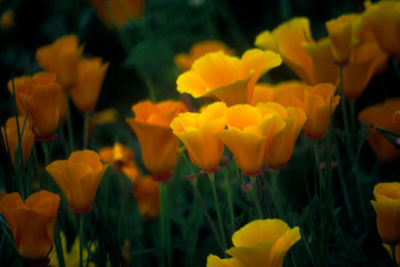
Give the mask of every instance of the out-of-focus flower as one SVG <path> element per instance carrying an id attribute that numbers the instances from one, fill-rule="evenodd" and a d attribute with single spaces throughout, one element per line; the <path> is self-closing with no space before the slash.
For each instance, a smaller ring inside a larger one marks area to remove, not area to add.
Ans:
<path id="1" fill-rule="evenodd" d="M 388 162 L 397 158 L 400 156 L 400 150 L 395 147 L 390 141 L 386 139 L 384 135 L 380 132 L 372 127 L 370 126 L 376 126 L 396 132 L 400 134 L 400 121 L 393 120 L 393 115 L 396 111 L 400 109 L 400 98 L 391 98 L 393 99 L 388 99 L 383 103 L 377 104 L 366 108 L 361 111 L 358 116 L 359 120 L 364 121 L 367 125 L 371 132 L 368 137 L 368 141 L 371 147 L 376 154 L 380 162 L 383 163 Z"/>
<path id="2" fill-rule="evenodd" d="M 281 117 L 277 109 L 276 104 L 272 105 L 268 103 L 260 103 L 255 107 L 245 104 L 241 104 L 230 107 L 227 112 L 227 117 L 226 121 L 228 129 L 222 131 L 217 133 L 217 137 L 221 139 L 223 143 L 227 146 L 232 153 L 235 161 L 239 168 L 248 175 L 253 175 L 258 172 L 265 163 L 268 151 L 273 138 L 285 128 L 286 123 Z"/>
<path id="3" fill-rule="evenodd" d="M 0 24 L 2 29 L 7 30 L 14 26 L 14 19 L 15 15 L 13 10 L 7 10 L 3 12 L 0 19 Z"/>
<path id="4" fill-rule="evenodd" d="M 11 117 L 6 121 L 5 127 L 1 127 L 2 137 L 7 150 L 11 158 L 13 164 L 15 167 L 15 152 L 18 142 L 18 130 L 16 121 L 16 117 Z M 25 166 L 30 156 L 34 141 L 34 136 L 28 124 L 25 124 L 24 131 L 21 137 L 21 145 L 23 157 L 23 162 Z M 21 134 L 24 121 L 24 117 L 19 116 L 18 121 L 19 119 L 19 130 Z M 18 150 L 17 153 L 21 153 Z"/>
<path id="5" fill-rule="evenodd" d="M 133 183 L 132 189 L 138 206 L 139 211 L 142 217 L 146 219 L 150 219 L 154 218 L 158 216 L 160 211 L 159 201 L 160 191 L 160 186 L 159 182 L 154 180 L 150 175 L 146 175 L 148 176 L 141 177 L 135 180 Z"/>
<path id="6" fill-rule="evenodd" d="M 377 42 L 382 50 L 391 56 L 399 58 L 400 54 L 400 3 L 397 1 L 380 1 L 373 4 L 369 1 L 366 1 L 366 9 L 361 16 L 361 23 L 358 36 L 361 40 L 368 41 L 372 40 Z"/>
<path id="7" fill-rule="evenodd" d="M 32 77 L 28 76 L 23 76 L 15 78 L 14 81 L 15 91 L 18 111 L 21 116 L 25 116 L 27 111 L 31 122 L 33 131 L 35 135 L 41 138 L 47 138 L 52 136 L 58 125 L 59 119 L 59 107 L 58 100 L 61 93 L 61 86 L 56 81 L 56 75 L 52 73 L 41 72 L 36 74 Z M 11 80 L 8 83 L 8 88 L 11 93 L 13 93 L 13 84 Z"/>
<path id="8" fill-rule="evenodd" d="M 376 201 L 372 200 L 371 203 L 375 210 L 377 218 L 377 225 L 378 231 L 385 244 L 394 245 L 399 244 L 400 240 L 400 183 L 396 182 L 391 183 L 381 183 L 377 184 L 374 188 L 374 194 Z"/>
<path id="9" fill-rule="evenodd" d="M 219 138 L 217 138 L 216 133 L 223 130 L 225 127 L 227 106 L 222 102 L 216 102 L 206 107 L 199 113 L 182 113 L 171 122 L 171 127 L 174 133 L 183 143 L 187 149 L 191 161 L 198 167 L 208 172 L 212 172 L 216 170 L 224 151 L 224 145 Z"/>
<path id="10" fill-rule="evenodd" d="M 79 236 L 76 237 L 74 241 L 70 249 L 71 250 L 67 250 L 67 240 L 65 234 L 62 232 L 60 232 L 62 246 L 64 251 L 63 252 L 65 262 L 66 266 L 75 267 L 79 267 Z M 50 261 L 49 266 L 54 267 L 59 267 L 60 265 L 58 261 L 57 253 L 53 253 L 50 258 Z M 85 246 L 84 246 L 82 250 L 82 259 L 86 266 L 86 264 L 89 253 Z M 95 253 L 95 244 L 91 243 L 91 247 L 90 249 L 91 253 Z M 92 261 L 88 261 L 88 266 L 93 267 L 95 267 L 95 265 Z"/>
<path id="11" fill-rule="evenodd" d="M 68 91 L 71 85 L 76 82 L 77 76 L 78 66 L 81 59 L 83 50 L 83 46 L 78 46 L 78 39 L 76 35 L 66 35 L 59 38 L 51 44 L 44 46 L 40 47 L 36 52 L 36 58 L 42 68 L 49 72 L 57 74 L 57 79 L 61 84 L 64 90 Z"/>
<path id="12" fill-rule="evenodd" d="M 333 19 L 325 23 L 328 32 L 331 43 L 331 47 L 333 56 L 335 60 L 338 64 L 345 64 L 349 61 L 352 47 L 353 34 L 352 33 L 352 27 L 351 22 L 345 17 L 343 16 L 336 19 Z"/>
<path id="13" fill-rule="evenodd" d="M 132 106 L 132 110 L 135 116 L 134 118 L 126 118 L 127 122 L 135 133 L 141 146 L 143 159 L 145 167 L 152 173 L 154 178 L 161 180 L 167 179 L 171 176 L 171 172 L 177 163 L 178 151 L 178 142 L 169 125 L 174 118 L 181 112 L 186 112 L 187 110 L 184 104 L 178 101 L 165 101 L 155 104 L 149 101 L 142 101 Z"/>
<path id="14" fill-rule="evenodd" d="M 142 17 L 144 12 L 145 0 L 111 0 L 107 1 L 101 0 L 88 0 L 95 10 L 100 18 L 102 19 L 105 24 L 112 28 L 115 27 L 119 28 L 124 26 L 126 24 L 131 20 L 136 20 Z"/>
<path id="15" fill-rule="evenodd" d="M 283 82 L 277 85 L 271 86 L 263 85 L 265 86 L 259 88 L 260 91 L 267 90 L 267 93 L 257 92 L 257 99 L 254 99 L 253 104 L 267 101 L 263 100 L 274 101 L 286 107 L 297 107 L 302 109 L 307 117 L 306 121 L 303 128 L 309 138 L 314 139 L 322 138 L 330 123 L 330 116 L 335 110 L 340 100 L 340 96 L 334 96 L 335 88 L 332 84 L 318 84 L 314 86 L 309 86 L 301 82 L 295 81 L 291 81 L 287 82 Z"/>
<path id="16" fill-rule="evenodd" d="M 307 83 L 314 85 L 321 83 L 331 83 L 339 85 L 339 69 L 337 65 L 333 64 L 335 58 L 332 52 L 332 44 L 330 38 L 322 38 L 316 42 L 312 38 L 309 25 L 309 20 L 306 18 L 295 18 L 280 25 L 272 32 L 266 31 L 258 35 L 255 42 L 257 46 L 275 51 L 281 55 L 284 63 L 289 66 L 300 79 Z M 357 98 L 366 87 L 374 74 L 384 68 L 387 57 L 377 45 L 375 42 L 369 41 L 351 45 L 350 55 L 346 51 L 346 58 L 348 55 L 350 64 L 343 69 L 343 80 L 344 94 L 346 98 Z M 340 17 L 344 20 L 348 20 L 351 26 L 346 26 L 347 31 L 355 32 L 358 31 L 360 18 L 357 15 L 351 14 Z M 348 41 L 340 39 L 344 43 Z M 351 40 L 355 40 L 353 35 Z"/>
<path id="17" fill-rule="evenodd" d="M 46 167 L 46 171 L 51 175 L 62 191 L 75 213 L 80 213 L 88 211 L 91 209 L 91 205 L 94 200 L 98 187 L 105 172 L 108 166 L 101 163 L 100 158 L 96 152 L 90 150 L 74 151 L 67 160 L 58 160 L 54 161 Z"/>
<path id="18" fill-rule="evenodd" d="M 207 54 L 195 61 L 190 70 L 180 75 L 177 80 L 177 90 L 181 93 L 186 93 L 191 94 L 194 98 L 207 97 L 220 100 L 224 102 L 229 106 L 236 104 L 243 104 L 248 103 L 252 96 L 254 87 L 258 79 L 269 70 L 280 65 L 282 60 L 280 56 L 271 51 L 262 51 L 258 49 L 250 49 L 243 54 L 241 59 L 227 55 L 221 51 Z"/>
<path id="19" fill-rule="evenodd" d="M 3 194 L 0 198 L 0 212 L 7 222 L 12 232 L 16 247 L 22 257 L 32 261 L 46 261 L 47 258 L 53 247 L 54 226 L 55 226 L 60 199 L 59 195 L 43 190 L 42 190 L 29 196 L 24 203 L 18 193 Z"/>
<path id="20" fill-rule="evenodd" d="M 234 258 L 221 260 L 217 257 L 212 255 L 207 258 L 207 267 L 229 266 L 230 267 L 253 266 L 258 266 L 281 267 L 283 264 L 284 258 L 287 252 L 301 237 L 299 227 L 290 228 L 285 222 L 279 219 L 267 219 L 263 220 L 255 220 L 244 226 L 233 234 L 232 241 L 234 246 L 225 252 Z"/>
<path id="21" fill-rule="evenodd" d="M 91 136 L 93 132 L 93 128 L 97 125 L 112 123 L 117 121 L 119 115 L 117 110 L 112 108 L 111 108 L 96 113 L 90 116 L 90 118 L 88 124 L 88 136 Z"/>
<path id="22" fill-rule="evenodd" d="M 272 140 L 266 155 L 266 162 L 270 168 L 278 169 L 284 167 L 291 157 L 297 139 L 300 133 L 307 118 L 305 114 L 301 108 L 290 107 L 286 108 L 283 107 L 279 104 L 271 102 L 265 105 L 267 107 L 273 107 L 279 114 L 284 121 L 285 122 L 285 126 L 282 131 L 277 134 Z"/>
<path id="23" fill-rule="evenodd" d="M 78 72 L 76 81 L 69 91 L 71 98 L 77 109 L 84 113 L 88 112 L 93 110 L 97 102 L 102 84 L 104 79 L 105 74 L 107 70 L 109 63 L 103 63 L 101 58 L 94 57 L 89 59 L 82 59 L 79 63 L 78 68 Z"/>
<path id="24" fill-rule="evenodd" d="M 182 53 L 178 54 L 174 57 L 174 61 L 177 66 L 184 71 L 190 70 L 193 63 L 198 59 L 204 55 L 213 52 L 222 51 L 228 55 L 234 55 L 234 52 L 231 50 L 223 43 L 218 41 L 209 40 L 207 41 L 203 41 L 195 44 L 190 47 L 189 54 L 184 54 Z"/>

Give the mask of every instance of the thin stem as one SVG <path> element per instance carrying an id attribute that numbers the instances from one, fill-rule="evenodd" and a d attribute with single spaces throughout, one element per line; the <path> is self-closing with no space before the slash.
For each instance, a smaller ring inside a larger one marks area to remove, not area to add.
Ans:
<path id="1" fill-rule="evenodd" d="M 50 163 L 50 155 L 48 146 L 48 142 L 41 142 L 41 144 L 45 160 L 45 166 L 48 166 Z"/>
<path id="2" fill-rule="evenodd" d="M 257 180 L 256 176 L 249 176 L 252 187 L 250 191 L 250 193 L 252 197 L 256 207 L 258 217 L 261 218 L 263 218 L 263 213 L 258 199 L 257 192 Z"/>
<path id="3" fill-rule="evenodd" d="M 278 170 L 273 170 L 271 173 L 271 190 L 270 190 L 277 212 L 279 218 L 283 219 L 284 214 L 281 201 L 280 200 L 279 195 L 280 195 L 278 183 L 279 181 L 279 175 L 280 171 Z"/>
<path id="4" fill-rule="evenodd" d="M 87 113 L 84 113 L 84 119 L 83 136 L 83 149 L 87 149 L 88 141 L 88 130 L 89 116 L 89 112 L 85 112 Z"/>
<path id="5" fill-rule="evenodd" d="M 230 220 L 231 228 L 231 233 L 232 235 L 235 231 L 235 219 L 233 203 L 232 186 L 230 177 L 227 172 L 226 168 L 224 168 L 223 171 L 223 173 L 226 185 L 226 190 L 228 206 Z"/>
<path id="6" fill-rule="evenodd" d="M 212 188 L 214 203 L 217 215 L 218 222 L 219 228 L 222 244 L 223 251 L 225 251 L 226 247 L 226 239 L 224 230 L 223 225 L 223 220 L 220 209 L 219 204 L 218 198 L 216 190 L 215 181 L 215 173 L 208 173 L 208 175 Z"/>
<path id="7" fill-rule="evenodd" d="M 74 140 L 74 134 L 72 122 L 71 112 L 70 107 L 70 103 L 69 96 L 66 102 L 67 108 L 67 125 L 68 133 L 69 147 L 70 151 L 68 152 L 71 152 L 75 150 L 74 147 L 75 147 Z"/>
<path id="8" fill-rule="evenodd" d="M 193 189 L 198 199 L 199 203 L 202 208 L 204 214 L 210 226 L 216 240 L 222 252 L 223 251 L 224 251 L 221 240 L 216 227 L 214 223 L 211 218 L 203 199 L 201 196 L 197 186 L 197 182 L 196 180 L 192 180 L 191 183 Z"/>
<path id="9" fill-rule="evenodd" d="M 162 224 L 160 225 L 161 231 L 162 257 L 163 265 L 166 257 L 167 265 L 167 266 L 171 267 L 172 265 L 172 258 L 171 237 L 170 220 L 168 214 L 168 192 L 166 183 L 161 183 L 160 186 L 161 194 L 160 198 L 161 218 L 160 223 Z"/>
<path id="10" fill-rule="evenodd" d="M 84 231 L 83 227 L 84 225 L 83 214 L 77 214 L 77 218 L 79 227 L 79 266 L 82 267 L 83 265 L 83 256 L 84 234 L 83 235 Z"/>
<path id="11" fill-rule="evenodd" d="M 397 261 L 395 250 L 395 245 L 390 245 L 392 255 L 393 263 L 394 261 L 394 266 L 396 267 L 398 266 Z"/>
<path id="12" fill-rule="evenodd" d="M 58 224 L 56 224 L 55 228 L 54 237 L 54 241 L 56 249 L 57 256 L 60 267 L 65 267 L 65 261 L 64 257 L 62 244 L 60 236 L 61 232 Z"/>

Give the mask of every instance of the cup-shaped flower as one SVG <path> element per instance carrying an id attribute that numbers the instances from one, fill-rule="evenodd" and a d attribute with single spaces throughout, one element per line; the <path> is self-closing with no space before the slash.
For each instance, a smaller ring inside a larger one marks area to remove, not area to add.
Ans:
<path id="1" fill-rule="evenodd" d="M 358 116 L 359 120 L 364 121 L 368 127 L 371 131 L 368 137 L 368 142 L 371 147 L 377 156 L 381 163 L 385 163 L 394 160 L 400 156 L 400 149 L 396 148 L 383 134 L 371 126 L 377 126 L 392 131 L 400 133 L 400 120 L 392 119 L 396 111 L 400 110 L 400 98 L 393 98 L 391 99 L 387 99 L 384 103 L 380 103 L 366 108 L 361 111 Z"/>
<path id="2" fill-rule="evenodd" d="M 91 205 L 95 198 L 98 187 L 105 172 L 108 166 L 101 163 L 100 158 L 96 152 L 90 150 L 74 151 L 67 160 L 58 160 L 54 161 L 46 167 L 46 170 L 52 177 L 58 185 L 75 213 L 81 213 L 91 209 Z"/>
<path id="3" fill-rule="evenodd" d="M 76 35 L 66 35 L 61 37 L 56 40 L 51 44 L 41 47 L 36 51 L 36 58 L 42 68 L 49 72 L 57 74 L 57 78 L 65 90 L 68 90 L 71 85 L 76 82 L 78 65 L 81 59 L 83 50 L 83 46 L 78 46 L 78 39 Z"/>
<path id="4" fill-rule="evenodd" d="M 285 222 L 279 219 L 267 219 L 263 220 L 254 220 L 235 232 L 232 237 L 233 247 L 225 251 L 234 258 L 222 260 L 214 256 L 209 256 L 207 264 L 208 267 L 213 266 L 230 266 L 234 267 L 247 266 L 257 266 L 280 267 L 283 265 L 284 258 L 289 249 L 301 238 L 299 227 L 290 228 Z"/>
<path id="5" fill-rule="evenodd" d="M 335 60 L 338 64 L 346 64 L 349 60 L 351 52 L 352 46 L 352 38 L 353 40 L 352 27 L 351 22 L 344 16 L 334 19 L 333 19 L 325 23 L 328 32 L 331 43 L 331 47 L 333 56 Z"/>
<path id="6" fill-rule="evenodd" d="M 382 1 L 372 4 L 369 0 L 366 5 L 366 9 L 361 16 L 361 20 L 360 31 L 358 37 L 362 40 L 373 40 L 377 42 L 381 48 L 386 53 L 390 55 L 399 58 L 400 54 L 400 3 L 397 1 Z"/>
<path id="7" fill-rule="evenodd" d="M 291 157 L 297 139 L 300 133 L 307 118 L 304 112 L 301 108 L 289 107 L 285 108 L 279 104 L 274 102 L 270 102 L 265 105 L 267 107 L 273 107 L 277 111 L 278 111 L 281 117 L 285 121 L 285 126 L 282 131 L 275 135 L 272 140 L 266 155 L 266 161 L 269 167 L 275 169 L 282 168 L 283 165 L 284 167 Z"/>
<path id="8" fill-rule="evenodd" d="M 218 132 L 217 135 L 232 153 L 235 161 L 239 168 L 248 175 L 253 175 L 259 171 L 261 167 L 265 164 L 267 155 L 271 142 L 276 135 L 283 130 L 285 126 L 285 122 L 281 117 L 275 106 L 264 103 L 260 103 L 255 107 L 245 104 L 234 105 L 227 110 L 226 121 L 228 129 Z"/>
<path id="9" fill-rule="evenodd" d="M 240 59 L 236 57 L 230 56 L 221 51 L 207 54 L 195 61 L 190 70 L 180 75 L 177 80 L 177 90 L 181 93 L 186 93 L 191 94 L 194 98 L 207 97 L 220 100 L 224 102 L 229 106 L 236 104 L 241 104 L 248 103 L 252 96 L 254 87 L 258 79 L 269 70 L 280 65 L 282 60 L 279 55 L 271 51 L 264 51 L 257 49 L 250 49 L 245 52 Z"/>
<path id="10" fill-rule="evenodd" d="M 400 182 L 393 182 L 391 183 L 381 183 L 377 184 L 374 188 L 374 194 L 376 201 L 372 200 L 371 203 L 375 210 L 377 218 L 377 225 L 378 231 L 385 244 L 394 245 L 399 244 L 400 240 Z"/>
<path id="11" fill-rule="evenodd" d="M 227 108 L 224 102 L 216 102 L 206 107 L 199 113 L 182 113 L 171 122 L 171 127 L 175 135 L 180 139 L 187 149 L 191 161 L 198 167 L 208 172 L 212 172 L 216 170 L 224 151 L 224 145 L 219 138 L 217 138 L 216 133 L 224 130 L 226 123 L 226 114 Z"/>
<path id="12" fill-rule="evenodd" d="M 176 137 L 169 126 L 171 122 L 179 113 L 188 111 L 182 102 L 176 101 L 165 101 L 155 104 L 149 101 L 142 101 L 132 106 L 132 110 L 136 117 L 125 119 L 135 133 L 139 141 L 142 151 L 142 155 L 145 167 L 152 173 L 154 177 L 162 180 L 171 175 L 171 171 L 175 166 L 177 162 L 178 152 L 178 142 Z"/>
<path id="13" fill-rule="evenodd" d="M 17 118 L 13 117 L 8 119 L 4 127 L 1 128 L 2 135 L 4 143 L 9 154 L 12 162 L 15 167 L 15 152 L 20 153 L 19 151 L 15 151 L 18 143 L 18 131 L 16 119 Z M 19 131 L 21 135 L 21 146 L 23 158 L 23 164 L 26 165 L 30 155 L 33 146 L 34 140 L 34 135 L 28 124 L 25 125 L 23 134 L 21 133 L 24 121 L 24 117 L 19 116 L 18 121 L 19 119 Z"/>
<path id="14" fill-rule="evenodd" d="M 59 119 L 59 104 L 58 100 L 61 93 L 61 86 L 56 81 L 56 75 L 51 73 L 43 72 L 36 74 L 32 77 L 28 76 L 22 76 L 14 79 L 14 83 L 17 105 L 20 116 L 25 116 L 27 111 L 31 122 L 33 131 L 35 135 L 41 138 L 46 138 L 52 136 L 58 125 Z M 9 80 L 8 85 L 9 92 L 13 93 L 13 82 Z"/>
<path id="15" fill-rule="evenodd" d="M 103 82 L 105 74 L 107 70 L 109 63 L 103 63 L 101 58 L 93 57 L 95 58 L 83 59 L 79 62 L 76 82 L 74 84 L 70 89 L 69 93 L 74 104 L 82 113 L 85 113 L 93 110 L 97 102 Z"/>
<path id="16" fill-rule="evenodd" d="M 185 54 L 181 53 L 177 54 L 174 58 L 174 61 L 177 66 L 184 71 L 190 70 L 193 63 L 198 59 L 204 55 L 213 52 L 222 51 L 228 55 L 234 55 L 234 52 L 231 50 L 223 43 L 218 41 L 208 40 L 209 41 L 204 41 L 196 43 L 190 47 L 189 54 Z"/>
<path id="17" fill-rule="evenodd" d="M 160 203 L 159 199 L 160 195 L 160 183 L 152 178 L 150 175 L 149 175 L 138 178 L 133 183 L 132 190 L 137 204 L 138 206 L 139 212 L 143 218 L 148 219 L 152 219 L 158 216 L 160 212 Z"/>
<path id="18" fill-rule="evenodd" d="M 55 226 L 60 198 L 58 195 L 44 190 L 42 190 L 29 196 L 24 203 L 18 193 L 3 194 L 0 198 L 0 212 L 7 222 L 12 232 L 16 247 L 22 257 L 34 261 L 46 260 L 53 247 L 54 226 Z"/>

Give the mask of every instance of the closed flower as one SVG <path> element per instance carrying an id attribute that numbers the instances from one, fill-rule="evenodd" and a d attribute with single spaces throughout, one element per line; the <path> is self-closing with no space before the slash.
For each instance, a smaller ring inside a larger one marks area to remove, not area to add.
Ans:
<path id="1" fill-rule="evenodd" d="M 199 113 L 182 113 L 172 121 L 171 126 L 173 132 L 183 143 L 187 149 L 191 161 L 198 167 L 206 171 L 211 172 L 215 171 L 222 157 L 224 149 L 224 144 L 217 138 L 216 133 L 223 130 L 225 126 L 227 106 L 222 102 L 216 102 L 206 107 Z"/>
<path id="2" fill-rule="evenodd" d="M 371 203 L 375 210 L 377 218 L 377 225 L 378 231 L 385 244 L 394 245 L 399 244 L 400 240 L 400 183 L 396 182 L 391 183 L 381 183 L 377 184 L 374 188 L 374 194 L 376 201 L 372 200 Z"/>
<path id="3" fill-rule="evenodd" d="M 4 127 L 1 128 L 2 135 L 4 143 L 5 143 L 12 162 L 15 167 L 15 152 L 20 154 L 20 151 L 15 151 L 18 143 L 18 130 L 15 116 L 8 119 Z M 34 136 L 28 124 L 26 124 L 24 130 L 23 134 L 21 136 L 21 145 L 23 157 L 23 162 L 25 166 L 30 156 L 34 141 Z M 24 121 L 24 117 L 20 116 L 19 119 L 19 130 L 21 134 Z"/>
<path id="4" fill-rule="evenodd" d="M 331 42 L 331 47 L 333 56 L 336 62 L 340 64 L 346 64 L 349 60 L 352 47 L 352 38 L 353 38 L 351 22 L 345 17 L 339 17 L 338 19 L 334 19 L 329 21 L 325 23 Z"/>
<path id="5" fill-rule="evenodd" d="M 53 162 L 46 167 L 46 171 L 51 175 L 62 191 L 75 213 L 79 213 L 87 211 L 91 209 L 91 205 L 94 200 L 99 185 L 108 165 L 103 165 L 98 154 L 90 150 L 79 151 L 73 152 L 67 160 L 58 160 Z"/>
<path id="6" fill-rule="evenodd" d="M 235 161 L 239 168 L 248 175 L 255 175 L 265 163 L 270 145 L 274 137 L 284 129 L 286 124 L 275 107 L 264 103 L 260 103 L 255 107 L 245 104 L 241 104 L 230 107 L 227 112 L 227 117 L 226 121 L 228 129 L 218 132 L 217 135 L 232 153 Z"/>
<path id="7" fill-rule="evenodd" d="M 236 104 L 241 104 L 248 103 L 252 96 L 254 87 L 258 79 L 269 70 L 280 65 L 282 60 L 280 56 L 273 52 L 269 51 L 266 52 L 258 49 L 250 49 L 245 52 L 240 59 L 236 57 L 230 56 L 221 51 L 207 54 L 195 61 L 190 70 L 180 75 L 177 80 L 177 90 L 181 93 L 186 93 L 191 94 L 194 98 L 207 97 L 219 100 L 224 102 L 229 106 Z"/>
<path id="8" fill-rule="evenodd" d="M 135 133 L 139 141 L 142 151 L 142 155 L 145 167 L 151 172 L 156 179 L 164 180 L 171 176 L 171 172 L 177 163 L 178 153 L 178 142 L 169 125 L 174 118 L 181 112 L 186 112 L 187 110 L 183 103 L 176 101 L 165 101 L 155 104 L 149 101 L 143 101 L 132 106 L 132 110 L 136 117 L 125 119 Z"/>
<path id="9" fill-rule="evenodd" d="M 107 70 L 109 63 L 102 63 L 102 59 L 96 57 L 94 58 L 86 59 L 82 59 L 79 63 L 78 68 L 78 72 L 76 81 L 70 89 L 69 93 L 74 104 L 82 113 L 85 113 L 93 110 L 97 102 L 103 82 L 105 74 Z"/>
<path id="10" fill-rule="evenodd" d="M 7 222 L 12 232 L 16 247 L 23 258 L 33 261 L 45 261 L 52 250 L 53 244 L 54 231 L 60 199 L 59 195 L 43 190 L 42 190 L 31 195 L 23 202 L 19 194 L 15 193 L 5 194 L 0 197 L 0 212 Z"/>
<path id="11" fill-rule="evenodd" d="M 31 122 L 33 131 L 37 137 L 43 138 L 47 138 L 53 135 L 59 123 L 59 102 L 58 102 L 61 92 L 61 86 L 56 81 L 56 75 L 51 73 L 43 72 L 36 74 L 32 77 L 28 76 L 23 76 L 15 78 L 14 81 L 15 91 L 18 111 L 21 116 L 25 116 L 27 111 Z M 8 90 L 13 94 L 13 88 L 12 81 L 8 81 Z"/>

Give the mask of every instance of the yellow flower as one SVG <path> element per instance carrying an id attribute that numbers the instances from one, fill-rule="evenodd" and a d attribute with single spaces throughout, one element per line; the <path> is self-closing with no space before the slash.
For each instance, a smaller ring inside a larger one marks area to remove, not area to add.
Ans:
<path id="1" fill-rule="evenodd" d="M 15 152 L 20 153 L 19 151 L 15 151 L 18 143 L 18 131 L 17 127 L 16 118 L 12 117 L 7 120 L 5 127 L 2 127 L 1 130 L 4 143 L 9 154 L 12 162 L 15 167 Z M 23 162 L 25 166 L 30 156 L 34 141 L 34 136 L 27 122 L 25 126 L 23 134 L 21 137 L 21 145 L 23 157 Z M 24 121 L 24 117 L 19 116 L 18 121 L 19 119 L 19 130 L 21 133 Z"/>
<path id="2" fill-rule="evenodd" d="M 331 47 L 334 59 L 337 63 L 342 64 L 346 64 L 349 60 L 351 52 L 353 35 L 352 32 L 352 26 L 350 21 L 345 17 L 343 16 L 329 21 L 325 23 L 331 42 Z"/>
<path id="3" fill-rule="evenodd" d="M 255 107 L 245 104 L 241 104 L 230 107 L 227 112 L 227 123 L 228 129 L 222 131 L 217 133 L 217 137 L 221 139 L 223 143 L 227 146 L 232 153 L 235 161 L 239 168 L 248 175 L 253 175 L 259 171 L 261 167 L 265 164 L 268 151 L 273 138 L 285 128 L 285 122 L 281 117 L 276 107 L 269 104 L 261 103 Z"/>
<path id="4" fill-rule="evenodd" d="M 131 20 L 136 20 L 142 17 L 144 12 L 145 0 L 111 0 L 107 1 L 101 0 L 88 0 L 93 7 L 99 16 L 103 21 L 106 25 L 112 28 L 115 27 L 119 28 L 124 26 L 126 24 Z"/>
<path id="5" fill-rule="evenodd" d="M 49 72 L 56 74 L 58 80 L 62 85 L 64 90 L 68 90 L 71 85 L 76 82 L 77 75 L 78 65 L 82 55 L 83 50 L 83 46 L 78 46 L 78 40 L 77 36 L 73 35 L 66 35 L 59 38 L 51 44 L 39 48 L 36 52 L 36 58 L 42 68 Z"/>
<path id="6" fill-rule="evenodd" d="M 172 130 L 169 126 L 171 122 L 179 113 L 188 111 L 187 110 L 183 103 L 176 101 L 165 101 L 155 104 L 149 101 L 143 101 L 132 106 L 132 110 L 135 115 L 135 118 L 125 119 L 135 133 L 141 146 L 143 159 L 145 167 L 152 173 L 155 178 L 162 180 L 167 179 L 170 175 L 177 162 L 178 152 L 178 144 L 176 136 L 172 132 Z"/>
<path id="7" fill-rule="evenodd" d="M 370 127 L 372 125 L 387 129 L 396 132 L 400 133 L 400 121 L 396 120 L 393 120 L 393 115 L 396 111 L 400 109 L 400 98 L 391 98 L 393 99 L 388 99 L 383 103 L 377 104 L 366 108 L 360 112 L 358 117 L 360 121 L 364 121 L 371 130 L 370 134 L 368 137 L 368 142 L 372 149 L 373 149 L 379 160 L 382 163 L 388 162 L 397 158 L 400 156 L 400 150 L 398 149 L 388 140 L 385 137 L 382 133 L 375 129 Z"/>
<path id="8" fill-rule="evenodd" d="M 93 110 L 97 102 L 102 84 L 109 64 L 107 63 L 103 63 L 101 58 L 94 57 L 89 59 L 82 59 L 79 63 L 77 72 L 77 77 L 76 81 L 69 91 L 71 98 L 77 109 L 84 113 L 88 112 Z"/>
<path id="9" fill-rule="evenodd" d="M 269 51 L 265 52 L 258 49 L 250 49 L 245 52 L 241 59 L 227 55 L 221 51 L 207 54 L 195 61 L 190 70 L 180 75 L 177 80 L 177 90 L 181 93 L 186 93 L 191 94 L 194 98 L 205 97 L 209 97 L 223 101 L 229 106 L 236 104 L 240 104 L 248 103 L 252 96 L 254 87 L 258 79 L 269 70 L 280 65 L 281 61 L 280 56 L 273 52 Z"/>
<path id="10" fill-rule="evenodd" d="M 199 42 L 191 46 L 190 49 L 189 54 L 181 54 L 183 53 L 178 54 L 174 57 L 174 61 L 177 66 L 184 71 L 190 70 L 193 63 L 198 59 L 204 55 L 213 52 L 222 51 L 228 55 L 234 55 L 234 52 L 231 50 L 224 44 L 218 41 L 208 40 L 210 41 L 205 41 Z"/>
<path id="11" fill-rule="evenodd" d="M 134 180 L 132 188 L 136 202 L 138 206 L 141 216 L 146 219 L 151 219 L 155 218 L 159 215 L 160 211 L 159 201 L 160 193 L 160 186 L 159 182 L 155 180 L 149 175 Z"/>
<path id="12" fill-rule="evenodd" d="M 108 166 L 101 163 L 100 158 L 96 152 L 90 150 L 74 151 L 67 160 L 60 160 L 54 161 L 46 167 L 46 171 L 51 175 L 62 191 L 75 213 L 81 213 L 90 210 L 92 202 L 94 201 L 95 195 L 104 173 Z"/>
<path id="13" fill-rule="evenodd" d="M 216 170 L 224 151 L 224 144 L 217 138 L 216 133 L 223 130 L 225 126 L 227 106 L 222 102 L 216 102 L 211 104 L 201 111 L 201 113 L 182 113 L 171 122 L 171 127 L 174 133 L 183 143 L 187 149 L 191 161 L 198 167 L 208 172 L 212 172 Z"/>
<path id="14" fill-rule="evenodd" d="M 22 257 L 33 261 L 42 260 L 46 260 L 53 247 L 54 226 L 55 226 L 60 199 L 59 195 L 43 190 L 29 196 L 24 203 L 18 193 L 3 194 L 0 198 L 0 212 L 7 222 L 12 232 L 16 247 Z"/>
<path id="15" fill-rule="evenodd" d="M 35 135 L 41 138 L 47 138 L 52 136 L 58 125 L 59 119 L 59 104 L 58 100 L 61 93 L 61 86 L 57 83 L 55 74 L 43 72 L 35 74 L 33 77 L 27 76 L 16 77 L 14 80 L 15 91 L 18 111 L 21 116 L 25 116 L 27 111 L 32 124 L 32 128 Z M 8 88 L 11 93 L 13 93 L 13 87 L 11 79 L 8 83 Z"/>
<path id="16" fill-rule="evenodd" d="M 63 253 L 66 266 L 75 267 L 79 267 L 79 236 L 76 237 L 74 241 L 70 249 L 71 250 L 67 250 L 67 242 L 65 234 L 62 232 L 60 232 L 62 246 L 63 248 Z M 50 261 L 49 266 L 54 267 L 59 267 L 60 265 L 58 261 L 57 253 L 53 253 L 50 258 Z M 83 246 L 82 254 L 82 258 L 85 265 L 86 266 L 87 259 L 88 255 L 88 250 L 84 247 Z M 91 253 L 95 253 L 95 246 L 92 242 L 91 244 L 91 248 L 90 249 Z M 92 262 L 90 260 L 88 266 L 91 267 L 95 267 L 95 264 Z"/>
<path id="17" fill-rule="evenodd" d="M 366 5 L 366 9 L 361 16 L 361 21 L 359 37 L 362 40 L 372 40 L 377 42 L 382 50 L 391 56 L 399 57 L 400 53 L 400 3 L 396 1 L 382 1 L 372 4 L 368 1 Z"/>
<path id="18" fill-rule="evenodd" d="M 385 244 L 394 245 L 399 244 L 400 240 L 400 183 L 396 182 L 391 183 L 381 183 L 377 184 L 374 188 L 374 194 L 376 201 L 372 200 L 371 203 L 375 210 L 377 218 L 377 225 L 378 231 Z"/>
<path id="19" fill-rule="evenodd" d="M 234 246 L 225 252 L 234 258 L 221 260 L 217 257 L 212 255 L 208 257 L 207 267 L 218 266 L 236 267 L 245 266 L 257 266 L 280 267 L 283 265 L 284 258 L 287 252 L 301 237 L 299 228 L 297 227 L 291 229 L 285 222 L 279 219 L 267 219 L 263 220 L 255 220 L 244 226 L 233 234 L 232 241 Z"/>

